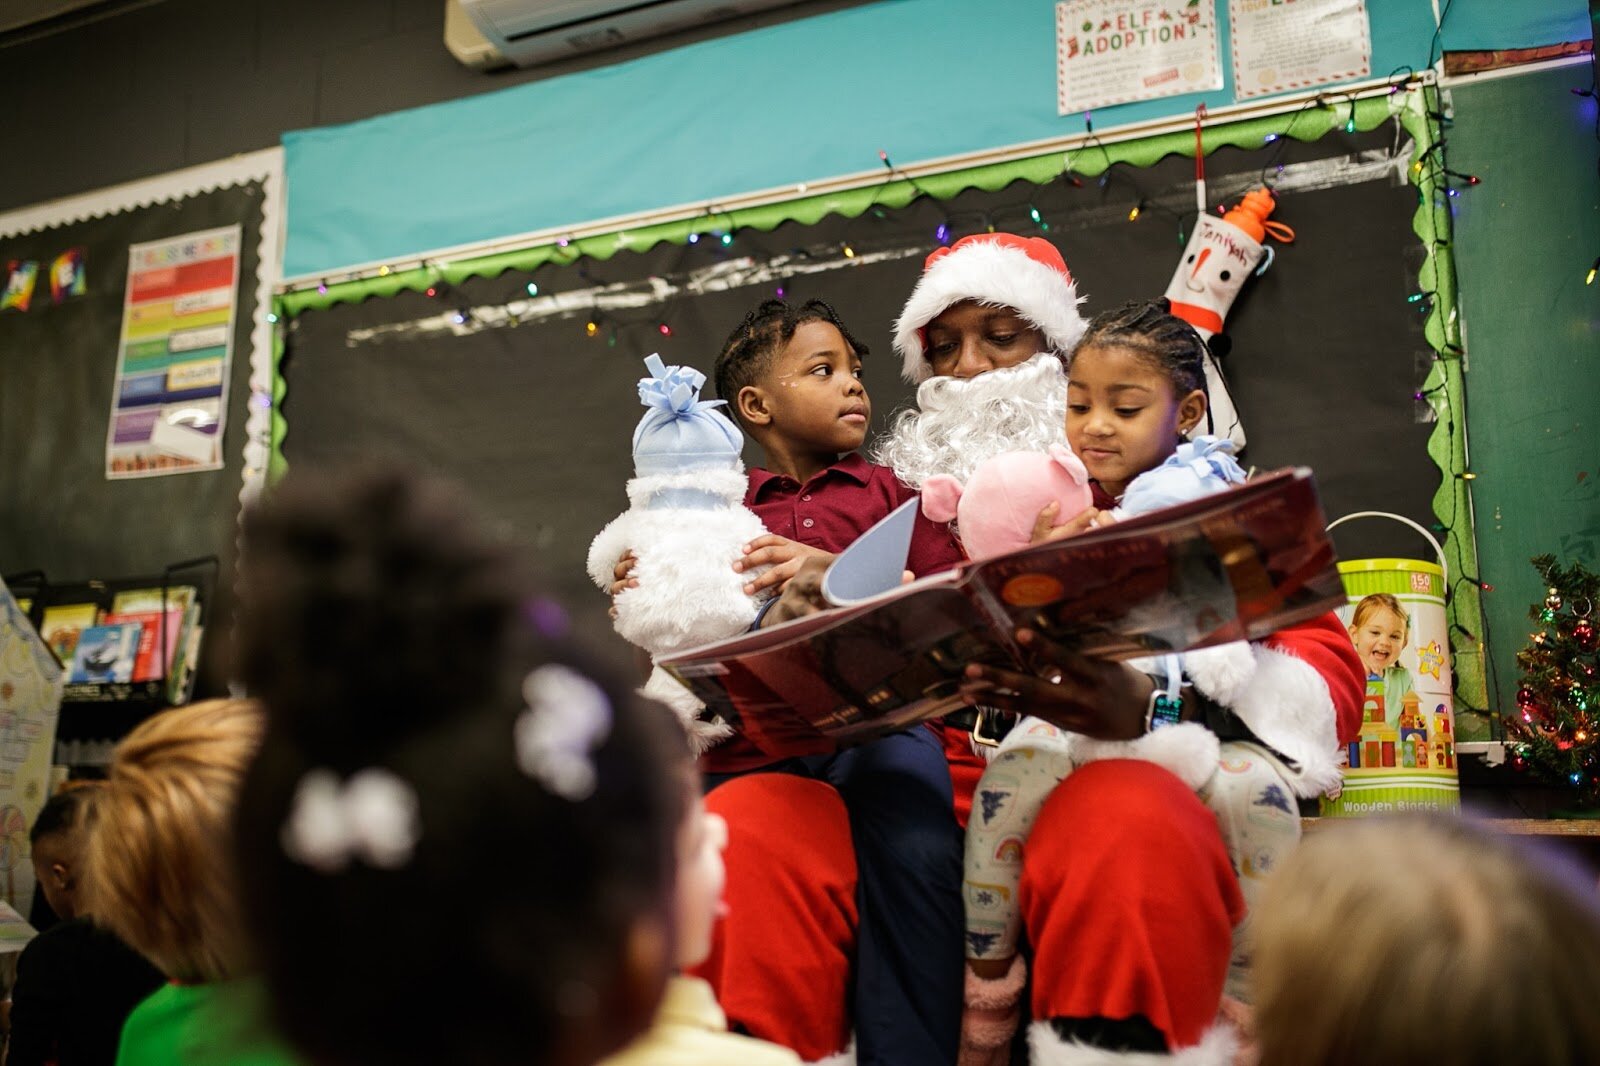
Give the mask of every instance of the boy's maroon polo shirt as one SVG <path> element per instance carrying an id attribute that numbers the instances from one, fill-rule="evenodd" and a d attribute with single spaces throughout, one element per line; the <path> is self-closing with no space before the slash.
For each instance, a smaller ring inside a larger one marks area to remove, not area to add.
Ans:
<path id="1" fill-rule="evenodd" d="M 801 485 L 791 478 L 758 468 L 750 469 L 745 505 L 762 520 L 769 532 L 834 554 L 839 552 L 901 504 L 919 495 L 901 482 L 889 468 L 870 463 L 858 453 L 851 453 Z M 918 513 L 908 554 L 907 568 L 919 577 L 944 571 L 966 560 L 948 525 L 932 522 Z"/>

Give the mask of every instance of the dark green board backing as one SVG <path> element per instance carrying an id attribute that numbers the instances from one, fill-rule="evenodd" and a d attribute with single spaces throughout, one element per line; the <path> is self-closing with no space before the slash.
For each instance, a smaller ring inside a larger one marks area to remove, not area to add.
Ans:
<path id="1" fill-rule="evenodd" d="M 1596 138 L 1596 99 L 1573 94 L 1594 86 L 1594 67 L 1585 63 L 1464 84 L 1453 89 L 1454 123 L 1446 133 L 1448 166 L 1483 182 L 1455 199 L 1455 250 L 1467 351 L 1468 439 L 1481 578 L 1492 587 L 1482 600 L 1487 621 L 1491 690 L 1501 711 L 1513 706 L 1518 676 L 1515 655 L 1529 640 L 1528 606 L 1544 598 L 1544 584 L 1528 559 L 1545 551 L 1595 568 L 1600 558 L 1600 279 L 1586 286 L 1584 276 L 1600 251 L 1600 142 Z"/>

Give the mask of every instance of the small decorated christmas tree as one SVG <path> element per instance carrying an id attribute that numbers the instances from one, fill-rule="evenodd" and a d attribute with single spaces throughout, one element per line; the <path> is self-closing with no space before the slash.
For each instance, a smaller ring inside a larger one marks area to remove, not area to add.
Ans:
<path id="1" fill-rule="evenodd" d="M 1580 807 L 1600 807 L 1600 663 L 1596 663 L 1600 642 L 1595 611 L 1600 595 L 1600 578 L 1578 563 L 1563 569 L 1551 555 L 1539 555 L 1531 561 L 1544 577 L 1547 589 L 1545 599 L 1530 608 L 1530 617 L 1541 627 L 1530 635 L 1530 644 L 1516 655 L 1521 672 L 1516 711 L 1506 717 L 1506 737 L 1513 766 L 1529 770 L 1551 783 L 1576 788 Z"/>

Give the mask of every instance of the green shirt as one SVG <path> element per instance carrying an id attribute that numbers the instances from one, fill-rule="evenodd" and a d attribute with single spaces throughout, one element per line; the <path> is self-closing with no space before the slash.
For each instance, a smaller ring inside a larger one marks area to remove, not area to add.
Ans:
<path id="1" fill-rule="evenodd" d="M 255 980 L 243 979 L 205 984 L 166 984 L 138 1005 L 125 1022 L 115 1066 L 299 1066 L 297 1059 L 261 1019 L 262 988 Z"/>

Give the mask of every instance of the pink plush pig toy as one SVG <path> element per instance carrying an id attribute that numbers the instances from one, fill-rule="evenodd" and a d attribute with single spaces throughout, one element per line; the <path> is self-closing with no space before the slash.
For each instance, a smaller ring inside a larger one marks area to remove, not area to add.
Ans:
<path id="1" fill-rule="evenodd" d="M 1056 443 L 1046 452 L 1017 451 L 1001 453 L 980 464 L 965 485 L 949 475 L 933 475 L 922 486 L 922 508 L 924 515 L 935 522 L 955 521 L 955 527 L 970 558 L 988 558 L 1028 546 L 1032 530 L 1041 510 L 1050 502 L 1058 502 L 1057 525 L 1071 519 L 1091 505 L 1088 470 L 1067 446 Z"/>

